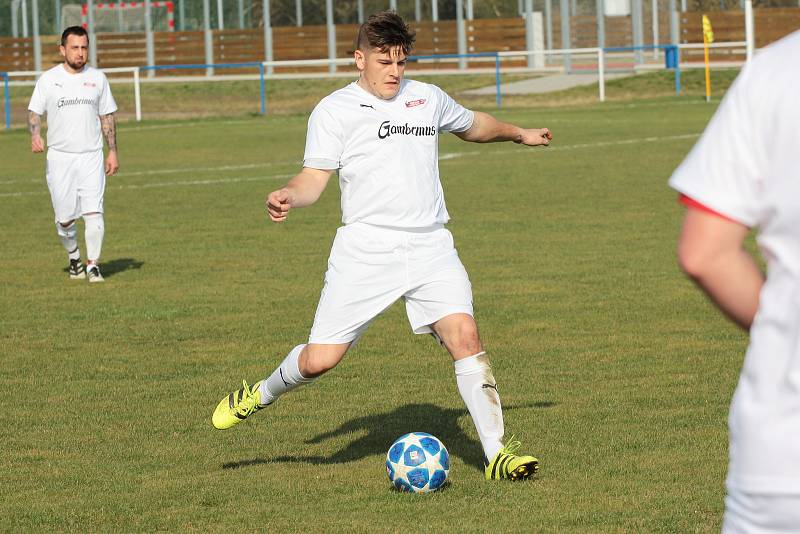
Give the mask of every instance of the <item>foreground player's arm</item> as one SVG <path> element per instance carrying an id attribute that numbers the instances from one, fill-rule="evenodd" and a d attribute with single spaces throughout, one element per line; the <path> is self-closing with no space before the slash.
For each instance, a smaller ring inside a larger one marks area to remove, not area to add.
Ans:
<path id="1" fill-rule="evenodd" d="M 28 126 L 31 137 L 31 149 L 33 153 L 44 152 L 44 144 L 41 135 L 41 115 L 29 110 L 28 121 Z"/>
<path id="2" fill-rule="evenodd" d="M 108 154 L 105 163 L 105 173 L 109 176 L 114 175 L 119 168 L 117 153 L 116 124 L 114 113 L 105 115 L 101 115 L 100 120 L 103 134 L 108 146 Z"/>
<path id="3" fill-rule="evenodd" d="M 747 227 L 737 222 L 697 209 L 689 208 L 685 217 L 678 247 L 678 257 L 681 268 L 697 283 L 720 309 L 743 329 L 749 330 L 758 307 L 760 290 L 764 282 L 764 276 L 750 255 L 743 247 L 743 243 L 749 231 Z"/>
<path id="4" fill-rule="evenodd" d="M 552 135 L 548 128 L 534 129 L 526 129 L 501 121 L 486 113 L 475 111 L 474 120 L 470 128 L 462 132 L 454 132 L 457 136 L 466 141 L 483 143 L 509 141 L 530 146 L 549 145 Z"/>
<path id="5" fill-rule="evenodd" d="M 333 170 L 323 170 L 305 167 L 283 187 L 269 194 L 266 202 L 269 215 L 272 221 L 281 222 L 285 220 L 290 209 L 305 207 L 317 201 L 325 188 Z"/>

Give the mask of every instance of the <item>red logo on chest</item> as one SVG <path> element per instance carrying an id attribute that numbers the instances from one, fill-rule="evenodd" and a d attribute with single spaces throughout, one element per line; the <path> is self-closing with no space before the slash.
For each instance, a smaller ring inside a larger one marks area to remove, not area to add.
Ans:
<path id="1" fill-rule="evenodd" d="M 419 100 L 414 100 L 406 102 L 405 105 L 408 108 L 415 107 L 423 104 L 427 101 L 424 99 L 417 99 Z"/>

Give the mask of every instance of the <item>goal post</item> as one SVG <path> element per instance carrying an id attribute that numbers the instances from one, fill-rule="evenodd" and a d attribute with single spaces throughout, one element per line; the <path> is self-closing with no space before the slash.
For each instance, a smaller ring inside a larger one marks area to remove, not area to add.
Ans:
<path id="1" fill-rule="evenodd" d="M 146 32 L 145 15 L 145 2 L 141 1 L 129 2 L 93 3 L 93 16 L 94 32 L 100 32 L 119 33 L 124 32 Z M 175 31 L 174 16 L 174 3 L 170 0 L 155 0 L 150 2 L 151 10 L 151 22 L 153 31 Z M 88 4 L 68 5 L 62 7 L 62 18 L 64 26 L 80 25 L 88 30 Z"/>

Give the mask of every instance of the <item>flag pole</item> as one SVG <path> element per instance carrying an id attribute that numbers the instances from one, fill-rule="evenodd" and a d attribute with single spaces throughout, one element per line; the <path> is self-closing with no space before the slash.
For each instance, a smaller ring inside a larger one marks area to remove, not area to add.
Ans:
<path id="1" fill-rule="evenodd" d="M 710 102 L 711 96 L 710 62 L 709 59 L 709 49 L 708 44 L 714 41 L 713 32 L 708 16 L 703 15 L 702 20 L 704 49 L 705 69 L 705 78 L 706 102 Z"/>
<path id="2" fill-rule="evenodd" d="M 710 103 L 711 91 L 710 69 L 709 60 L 709 52 L 708 43 L 704 33 L 704 46 L 705 68 L 705 91 L 706 101 Z"/>

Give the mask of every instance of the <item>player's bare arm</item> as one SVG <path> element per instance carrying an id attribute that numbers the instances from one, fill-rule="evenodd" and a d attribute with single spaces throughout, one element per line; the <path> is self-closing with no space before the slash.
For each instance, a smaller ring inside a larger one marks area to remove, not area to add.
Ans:
<path id="1" fill-rule="evenodd" d="M 102 130 L 105 139 L 109 149 L 109 151 L 117 152 L 116 129 L 115 115 L 113 114 L 101 115 L 100 118 Z"/>
<path id="2" fill-rule="evenodd" d="M 105 115 L 101 115 L 100 119 L 103 135 L 106 141 L 108 148 L 108 155 L 105 164 L 105 169 L 106 175 L 110 176 L 116 173 L 119 167 L 117 152 L 116 127 L 115 115 L 113 113 Z"/>
<path id="3" fill-rule="evenodd" d="M 281 189 L 271 192 L 267 197 L 266 201 L 268 213 L 273 222 L 282 222 L 286 219 L 290 209 L 305 207 L 317 201 L 324 190 L 333 171 L 305 167 Z"/>
<path id="4" fill-rule="evenodd" d="M 475 111 L 474 116 L 474 121 L 471 127 L 463 132 L 454 132 L 457 136 L 466 141 L 484 143 L 509 141 L 530 146 L 545 146 L 549 145 L 552 135 L 548 128 L 532 129 L 523 128 L 499 120 L 489 114 Z"/>
<path id="5" fill-rule="evenodd" d="M 764 277 L 751 256 L 743 247 L 743 243 L 749 231 L 747 227 L 736 222 L 699 210 L 689 208 L 686 214 L 679 242 L 678 256 L 681 267 L 704 291 L 720 309 L 742 328 L 748 331 L 758 308 L 761 288 L 764 282 Z"/>
<path id="6" fill-rule="evenodd" d="M 28 126 L 31 137 L 31 149 L 33 153 L 39 153 L 44 151 L 44 144 L 41 135 L 41 116 L 29 110 L 28 121 Z"/>

